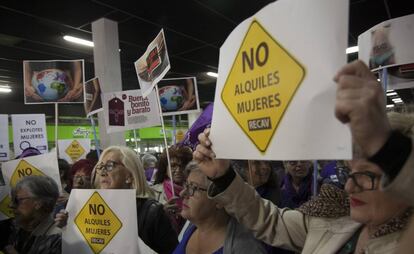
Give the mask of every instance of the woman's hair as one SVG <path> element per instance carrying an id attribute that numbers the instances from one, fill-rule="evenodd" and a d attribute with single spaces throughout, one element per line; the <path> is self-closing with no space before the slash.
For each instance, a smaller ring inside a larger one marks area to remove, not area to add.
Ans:
<path id="1" fill-rule="evenodd" d="M 142 161 L 144 169 L 146 169 L 147 168 L 149 164 L 153 163 L 155 166 L 157 163 L 157 159 L 154 155 L 150 154 L 147 153 L 142 156 Z"/>
<path id="2" fill-rule="evenodd" d="M 186 166 L 184 172 L 187 178 L 190 173 L 196 173 L 201 174 L 203 175 L 204 183 L 205 181 L 205 186 L 208 186 L 211 182 L 207 177 L 201 170 L 199 167 L 198 163 L 195 161 L 190 161 Z"/>
<path id="3" fill-rule="evenodd" d="M 413 136 L 414 130 L 414 114 L 410 113 L 403 113 L 391 112 L 387 114 L 392 129 L 400 131 L 403 134 L 410 137 Z"/>
<path id="4" fill-rule="evenodd" d="M 103 151 L 97 164 L 98 165 L 102 163 L 102 159 L 110 152 L 117 154 L 120 156 L 119 160 L 121 161 L 127 170 L 131 173 L 133 177 L 132 186 L 133 189 L 136 189 L 136 197 L 147 198 L 153 196 L 153 192 L 148 185 L 144 173 L 144 169 L 140 160 L 137 154 L 131 149 L 127 147 L 123 146 L 110 146 Z M 96 180 L 92 182 L 95 187 L 100 187 Z M 96 165 L 93 172 L 96 173 Z"/>
<path id="5" fill-rule="evenodd" d="M 76 173 L 81 170 L 85 172 L 90 176 L 92 175 L 92 172 L 96 164 L 96 162 L 88 159 L 81 159 L 73 164 L 70 170 L 69 178 L 70 180 L 69 187 L 72 188 L 73 182 L 73 178 Z"/>
<path id="6" fill-rule="evenodd" d="M 45 214 L 51 213 L 54 210 L 56 202 L 59 196 L 59 189 L 57 184 L 51 177 L 47 176 L 35 176 L 27 176 L 22 178 L 16 185 L 12 190 L 12 196 L 14 197 L 17 191 L 21 189 L 25 189 L 37 200 L 41 202 L 41 211 Z"/>
<path id="7" fill-rule="evenodd" d="M 243 180 L 247 182 L 248 181 L 249 167 L 249 162 L 246 160 L 232 160 L 231 163 L 232 166 L 236 171 L 242 178 Z M 268 163 L 270 167 L 270 174 L 268 180 L 264 185 L 268 187 L 273 187 L 279 189 L 279 182 L 278 177 L 270 162 L 271 161 L 265 161 L 265 163 Z M 255 165 L 261 162 L 262 161 L 251 161 L 251 166 Z"/>
<path id="8" fill-rule="evenodd" d="M 189 147 L 183 146 L 171 146 L 168 150 L 170 158 L 174 158 L 178 159 L 181 163 L 184 168 L 192 159 L 193 158 L 191 149 Z M 160 157 L 158 165 L 158 170 L 156 174 L 154 184 L 158 184 L 163 182 L 166 178 L 168 178 L 167 172 L 168 168 L 168 163 L 167 156 L 165 148 L 164 150 Z"/>

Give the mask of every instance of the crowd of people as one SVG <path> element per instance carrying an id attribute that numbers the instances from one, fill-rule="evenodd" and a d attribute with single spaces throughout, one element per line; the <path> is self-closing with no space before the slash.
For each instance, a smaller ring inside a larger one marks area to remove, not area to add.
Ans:
<path id="1" fill-rule="evenodd" d="M 385 110 L 385 96 L 380 84 L 364 63 L 356 61 L 343 67 L 334 78 L 337 84 L 335 113 L 340 122 L 349 125 L 353 140 L 353 159 L 349 161 L 320 161 L 318 179 L 314 179 L 315 165 L 310 161 L 287 161 L 277 164 L 266 161 L 216 159 L 208 128 L 198 135 L 198 145 L 191 147 L 178 144 L 166 149 L 159 157 L 146 153 L 142 158 L 128 147 L 112 146 L 102 151 L 99 158 L 88 157 L 70 165 L 64 161 L 59 161 L 61 189 L 50 176 L 24 176 L 11 191 L 11 207 L 15 218 L 0 222 L 2 236 L 0 249 L 5 253 L 24 253 L 33 254 L 62 253 L 62 233 L 70 222 L 65 208 L 72 189 L 134 189 L 136 196 L 136 209 L 138 237 L 156 253 L 192 254 L 211 253 L 357 253 L 410 253 L 413 245 L 411 239 L 414 233 L 413 203 L 414 164 L 413 135 L 414 117 L 406 114 L 387 114 Z M 40 154 L 32 149 L 23 153 L 19 158 Z"/>

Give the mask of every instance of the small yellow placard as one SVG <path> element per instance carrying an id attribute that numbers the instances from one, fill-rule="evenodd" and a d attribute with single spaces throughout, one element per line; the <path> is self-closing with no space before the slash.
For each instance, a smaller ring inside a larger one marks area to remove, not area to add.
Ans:
<path id="1" fill-rule="evenodd" d="M 122 223 L 100 195 L 98 192 L 94 192 L 75 218 L 75 223 L 78 228 L 90 247 L 94 254 L 100 253 L 109 243 L 122 227 Z"/>
<path id="2" fill-rule="evenodd" d="M 4 214 L 5 215 L 10 218 L 14 217 L 14 215 L 13 211 L 9 206 L 11 202 L 11 199 L 9 195 L 6 195 L 0 202 L 0 212 Z"/>
<path id="3" fill-rule="evenodd" d="M 279 43 L 263 28 L 257 20 L 253 20 L 245 36 L 225 83 L 221 94 L 221 98 L 224 104 L 243 131 L 255 145 L 260 152 L 265 153 L 275 132 L 295 93 L 305 77 L 305 68 Z"/>
<path id="4" fill-rule="evenodd" d="M 18 164 L 12 175 L 10 183 L 11 188 L 12 187 L 14 187 L 18 181 L 22 178 L 26 176 L 35 175 L 42 176 L 40 175 L 45 175 L 42 171 L 38 169 L 23 159 L 18 163 Z"/>
<path id="5" fill-rule="evenodd" d="M 85 151 L 81 144 L 76 140 L 74 140 L 67 148 L 65 151 L 72 160 L 74 162 L 78 160 L 85 152 Z"/>

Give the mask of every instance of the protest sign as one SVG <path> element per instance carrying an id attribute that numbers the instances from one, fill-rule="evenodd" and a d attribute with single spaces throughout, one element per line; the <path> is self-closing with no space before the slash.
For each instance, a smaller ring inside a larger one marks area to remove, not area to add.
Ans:
<path id="1" fill-rule="evenodd" d="M 52 60 L 42 61 L 23 61 L 24 81 L 24 92 L 25 104 L 65 103 L 84 103 L 84 91 L 83 87 L 84 79 L 84 60 Z"/>
<path id="2" fill-rule="evenodd" d="M 128 90 L 130 91 L 111 92 L 103 94 L 103 104 L 106 129 L 107 133 L 118 132 L 128 130 L 160 125 L 160 118 L 156 98 L 155 91 L 151 93 L 145 98 L 142 95 L 140 90 Z"/>
<path id="3" fill-rule="evenodd" d="M 14 152 L 16 156 L 21 154 L 23 150 L 29 147 L 33 147 L 37 149 L 42 153 L 48 152 L 47 134 L 46 131 L 45 114 L 17 114 L 15 115 L 11 115 L 12 119 L 13 132 Z"/>
<path id="4" fill-rule="evenodd" d="M 60 158 L 64 159 L 67 161 L 71 164 L 72 164 L 81 159 L 82 159 L 86 158 L 86 154 L 90 151 L 91 141 L 90 139 L 67 139 L 63 140 L 58 140 L 58 144 L 59 154 Z"/>
<path id="5" fill-rule="evenodd" d="M 55 152 L 32 156 L 20 159 L 13 160 L 6 162 L 2 163 L 2 171 L 4 179 L 7 185 L 13 188 L 20 179 L 26 176 L 35 175 L 46 175 L 50 177 L 55 180 L 60 191 L 62 189 L 61 184 L 57 156 Z"/>
<path id="6" fill-rule="evenodd" d="M 88 117 L 99 112 L 103 110 L 102 106 L 101 95 L 101 90 L 99 80 L 98 78 L 93 78 L 85 83 L 85 102 L 84 106 L 86 115 Z"/>
<path id="7" fill-rule="evenodd" d="M 186 78 L 182 78 L 164 79 L 157 83 L 159 94 L 160 104 L 162 109 L 162 113 L 164 116 L 169 115 L 175 115 L 196 112 L 200 111 L 198 95 L 196 77 L 188 77 Z"/>
<path id="8" fill-rule="evenodd" d="M 9 134 L 8 125 L 8 115 L 0 115 L 0 161 L 5 161 L 9 160 L 10 156 L 9 141 L 9 137 L 8 132 Z"/>
<path id="9" fill-rule="evenodd" d="M 220 48 L 219 71 L 217 83 L 211 133 L 213 148 L 218 158 L 273 160 L 340 159 L 351 158 L 351 139 L 349 129 L 338 121 L 333 114 L 336 88 L 333 78 L 338 69 L 346 63 L 345 51 L 347 43 L 348 1 L 334 0 L 301 1 L 297 0 L 281 0 L 270 4 L 236 27 Z"/>
<path id="10" fill-rule="evenodd" d="M 140 253 L 138 250 L 138 241 L 137 216 L 135 190 L 89 190 L 73 189 L 70 196 L 66 209 L 69 215 L 67 227 L 63 234 L 62 245 L 63 253 L 81 253 L 86 254 L 91 253 L 95 254 L 102 253 Z"/>
<path id="11" fill-rule="evenodd" d="M 14 217 L 13 211 L 12 210 L 9 206 L 11 202 L 10 194 L 10 190 L 8 186 L 6 185 L 1 185 L 0 188 L 0 221 L 8 219 Z"/>
<path id="12" fill-rule="evenodd" d="M 163 28 L 154 40 L 148 45 L 147 49 L 143 55 L 134 63 L 138 79 L 143 96 L 146 97 L 150 94 L 154 87 L 166 74 L 170 68 L 170 63 L 168 55 L 167 47 L 164 35 Z"/>

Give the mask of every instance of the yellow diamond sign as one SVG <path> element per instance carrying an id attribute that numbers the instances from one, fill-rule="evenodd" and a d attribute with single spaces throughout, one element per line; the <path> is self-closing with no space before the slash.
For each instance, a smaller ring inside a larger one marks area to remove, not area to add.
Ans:
<path id="1" fill-rule="evenodd" d="M 11 199 L 9 195 L 6 195 L 0 202 L 0 212 L 4 214 L 5 215 L 10 218 L 14 217 L 14 214 L 12 209 L 8 207 L 11 202 Z"/>
<path id="2" fill-rule="evenodd" d="M 77 140 L 74 140 L 67 148 L 65 151 L 69 156 L 72 160 L 74 162 L 78 160 L 85 152 L 84 148 L 81 145 Z"/>
<path id="3" fill-rule="evenodd" d="M 122 227 L 122 223 L 100 195 L 98 192 L 94 192 L 75 218 L 75 223 L 78 228 L 88 244 L 94 254 L 100 253 L 109 243 L 117 233 Z"/>
<path id="4" fill-rule="evenodd" d="M 253 20 L 246 34 L 229 73 L 221 93 L 221 99 L 234 119 L 260 152 L 264 153 L 267 149 L 274 134 L 296 91 L 302 82 L 305 76 L 305 68 L 277 41 L 263 28 L 257 20 Z"/>
<path id="5" fill-rule="evenodd" d="M 18 163 L 18 164 L 11 177 L 10 186 L 13 187 L 14 187 L 19 180 L 25 176 L 36 175 L 40 176 L 41 175 L 45 175 L 42 171 L 38 169 L 23 159 Z"/>

